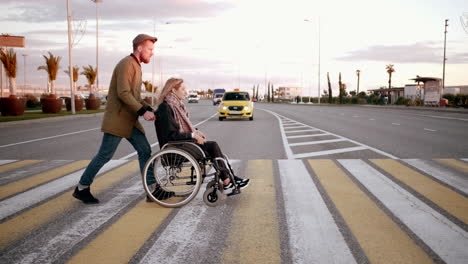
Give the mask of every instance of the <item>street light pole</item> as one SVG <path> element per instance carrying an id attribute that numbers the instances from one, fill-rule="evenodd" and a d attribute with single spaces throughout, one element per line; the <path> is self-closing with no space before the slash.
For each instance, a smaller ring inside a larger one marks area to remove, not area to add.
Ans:
<path id="1" fill-rule="evenodd" d="M 69 0 L 67 0 L 67 14 L 68 34 L 68 46 L 69 66 L 69 76 L 70 82 L 71 98 L 70 98 L 72 114 L 75 114 L 75 102 L 73 82 L 73 78 L 72 57 L 72 47 L 71 20 L 70 11 Z"/>
<path id="2" fill-rule="evenodd" d="M 445 71 L 446 57 L 446 39 L 448 23 L 449 19 L 445 19 L 445 23 L 444 40 L 444 51 L 443 66 L 443 70 L 442 87 L 442 92 L 444 91 L 445 85 Z"/>
<path id="3" fill-rule="evenodd" d="M 320 17 L 318 17 L 318 104 L 320 104 L 320 95 L 321 91 L 320 82 Z"/>
<path id="4" fill-rule="evenodd" d="M 23 78 L 24 76 L 23 85 L 23 96 L 25 95 L 26 81 L 26 60 L 27 54 L 22 54 L 22 55 L 24 59 L 24 74 Z"/>
<path id="5" fill-rule="evenodd" d="M 97 91 L 99 91 L 99 61 L 98 56 L 99 58 L 98 52 L 99 48 L 98 33 L 99 32 L 98 28 L 98 19 L 99 15 L 98 10 L 98 3 L 104 1 L 102 0 L 90 0 L 93 1 L 96 5 L 96 83 Z M 91 86 L 90 89 L 90 95 L 92 91 L 92 90 Z"/>

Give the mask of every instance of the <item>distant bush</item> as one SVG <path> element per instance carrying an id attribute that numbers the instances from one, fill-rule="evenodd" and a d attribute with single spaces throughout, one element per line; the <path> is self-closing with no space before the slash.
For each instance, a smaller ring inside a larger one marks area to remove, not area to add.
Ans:
<path id="1" fill-rule="evenodd" d="M 34 108 L 40 106 L 40 102 L 39 99 L 32 94 L 25 94 L 26 102 L 26 107 L 29 108 Z"/>
<path id="2" fill-rule="evenodd" d="M 399 97 L 395 103 L 397 105 L 406 105 L 409 103 L 407 102 L 411 100 L 411 99 L 403 97 Z"/>

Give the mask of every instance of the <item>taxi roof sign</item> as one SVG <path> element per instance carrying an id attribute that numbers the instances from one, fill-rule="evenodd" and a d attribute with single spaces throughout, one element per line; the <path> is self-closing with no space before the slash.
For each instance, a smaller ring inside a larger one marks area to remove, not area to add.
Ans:
<path id="1" fill-rule="evenodd" d="M 1 35 L 0 35 L 0 47 L 24 47 L 25 45 L 25 38 L 22 36 Z"/>

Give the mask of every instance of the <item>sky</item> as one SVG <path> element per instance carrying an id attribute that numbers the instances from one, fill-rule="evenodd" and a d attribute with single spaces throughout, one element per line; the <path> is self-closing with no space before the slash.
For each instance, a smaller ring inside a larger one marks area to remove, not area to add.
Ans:
<path id="1" fill-rule="evenodd" d="M 158 38 L 155 48 L 154 62 L 142 66 L 144 80 L 153 81 L 158 87 L 171 77 L 184 78 L 188 90 L 204 90 L 217 88 L 251 90 L 254 85 L 259 85 L 261 93 L 269 81 L 276 88 L 282 86 L 303 87 L 305 95 L 317 96 L 318 92 L 327 89 L 327 73 L 329 73 L 333 90 L 338 91 L 338 75 L 340 72 L 348 92 L 356 90 L 357 82 L 356 69 L 360 70 L 360 91 L 379 88 L 388 85 L 388 76 L 385 66 L 393 63 L 395 70 L 392 76 L 392 86 L 401 87 L 415 82 L 408 80 L 418 75 L 442 78 L 445 19 L 449 19 L 447 38 L 445 85 L 468 85 L 468 2 L 464 0 L 415 0 L 409 1 L 357 0 L 353 1 L 331 0 L 324 1 L 306 0 L 143 0 L 134 1 L 114 0 L 104 0 L 97 4 L 99 16 L 99 79 L 100 89 L 107 89 L 113 69 L 119 60 L 132 52 L 132 39 L 139 33 L 154 35 Z M 63 72 L 69 65 L 68 52 L 66 0 L 0 0 L 0 33 L 25 37 L 25 48 L 14 48 L 18 55 L 17 85 L 27 84 L 45 88 L 47 83 L 46 71 L 38 71 L 37 67 L 45 63 L 43 56 L 49 52 L 62 57 L 61 68 L 56 81 L 57 88 L 69 88 L 68 75 Z M 69 0 L 75 32 L 75 44 L 72 50 L 72 64 L 77 66 L 96 65 L 96 3 L 90 0 Z M 81 34 L 76 28 L 80 21 L 87 26 Z M 86 78 L 81 75 L 77 85 L 86 85 Z"/>

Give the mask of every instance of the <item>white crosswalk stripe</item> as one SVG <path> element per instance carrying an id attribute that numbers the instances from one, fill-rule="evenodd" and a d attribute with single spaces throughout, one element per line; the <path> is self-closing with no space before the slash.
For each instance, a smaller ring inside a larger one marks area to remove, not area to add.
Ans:
<path id="1" fill-rule="evenodd" d="M 405 224 L 447 263 L 461 263 L 468 259 L 468 233 L 453 223 L 445 217 L 421 201 L 376 170 L 361 160 L 340 160 L 338 161 L 389 209 Z"/>
<path id="2" fill-rule="evenodd" d="M 335 224 L 333 219 L 325 203 L 316 187 L 312 181 L 302 161 L 298 160 L 279 160 L 279 165 L 281 184 L 285 206 L 287 220 L 287 224 L 289 231 L 289 243 L 292 254 L 292 263 L 356 263 L 342 235 Z"/>
<path id="3" fill-rule="evenodd" d="M 1 220 L 37 203 L 63 191 L 66 189 L 76 185 L 78 181 L 84 170 L 84 169 L 53 181 L 30 190 L 19 194 L 10 198 L 3 200 L 0 204 L 0 220 Z M 128 161 L 110 160 L 100 171 L 101 174 L 112 169 Z"/>
<path id="4" fill-rule="evenodd" d="M 322 180 L 325 175 L 315 170 L 309 161 L 289 159 L 274 161 L 268 167 L 273 169 L 273 175 L 268 175 L 281 195 L 276 197 L 271 206 L 284 209 L 284 221 L 279 223 L 281 232 L 286 232 L 288 240 L 281 243 L 282 252 L 270 252 L 270 254 L 284 254 L 281 260 L 285 263 L 360 263 L 367 252 L 360 246 L 361 241 L 348 236 L 358 235 L 347 225 L 345 217 L 340 218 L 340 207 L 336 206 L 336 199 L 344 200 L 346 196 L 332 196 Z M 463 263 L 468 259 L 468 227 L 463 214 L 453 215 L 409 187 L 398 181 L 373 160 L 355 159 L 338 159 L 331 163 L 344 172 L 344 177 L 360 188 L 373 204 L 387 212 L 384 216 L 397 224 L 423 252 L 436 262 Z M 42 263 L 61 262 L 82 251 L 86 244 L 98 237 L 118 219 L 134 208 L 137 200 L 144 198 L 140 179 L 126 178 L 122 181 L 110 186 L 106 189 L 109 200 L 103 199 L 99 205 L 87 206 L 77 202 L 64 210 L 70 215 L 54 218 L 51 222 L 32 230 L 21 239 L 13 241 L 11 246 L 1 248 L 0 263 Z M 256 201 L 242 199 L 243 195 L 228 197 L 218 207 L 208 207 L 201 199 L 206 186 L 202 186 L 196 198 L 185 206 L 172 212 L 166 223 L 157 229 L 148 231 L 151 236 L 146 244 L 132 245 L 137 255 L 121 262 L 158 263 L 219 263 L 224 261 L 220 253 L 212 256 L 213 246 L 221 245 L 237 246 L 226 240 L 231 232 L 239 232 L 238 226 L 229 226 L 231 219 L 253 205 Z M 50 203 L 50 198 L 73 187 L 77 182 L 83 169 L 0 201 L 0 225 L 6 223 L 37 206 Z M 460 197 L 458 201 L 467 201 L 468 175 L 447 165 L 442 165 L 433 160 L 411 159 L 395 160 L 385 159 L 385 161 L 398 163 L 420 173 L 422 177 Z M 254 181 L 247 191 L 251 198 L 262 197 L 263 181 L 255 182 L 255 176 L 256 175 L 242 175 Z M 102 169 L 101 173 L 111 170 L 118 174 L 126 160 L 112 160 Z M 231 163 L 235 171 L 241 172 L 255 161 L 236 160 Z M 152 218 L 156 204 L 147 204 L 145 215 Z M 267 234 L 255 234 L 254 239 L 261 241 Z M 30 171 L 41 164 L 25 166 Z M 0 164 L 8 166 L 8 162 L 0 160 Z M 3 229 L 2 236 L 10 231 Z M 16 173 L 24 168 L 11 170 Z M 108 241 L 110 248 L 115 241 Z M 466 203 L 457 208 L 466 208 Z M 68 194 L 66 199 L 74 199 Z M 226 249 L 217 248 L 220 252 Z M 20 223 L 16 228 L 22 228 Z"/>

